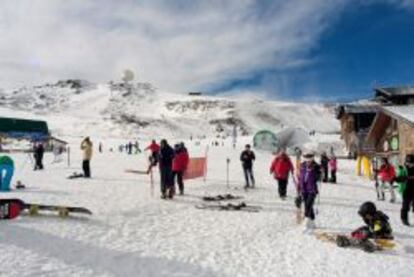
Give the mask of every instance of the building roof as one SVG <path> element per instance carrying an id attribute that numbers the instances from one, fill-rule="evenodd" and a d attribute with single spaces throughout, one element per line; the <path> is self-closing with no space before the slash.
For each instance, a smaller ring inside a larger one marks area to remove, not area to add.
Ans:
<path id="1" fill-rule="evenodd" d="M 414 125 L 414 105 L 405 105 L 403 106 L 386 106 L 382 108 L 383 111 L 392 117 L 396 117 L 412 125 Z"/>
<path id="2" fill-rule="evenodd" d="M 371 113 L 375 114 L 379 109 L 380 106 L 377 104 L 344 104 L 346 105 L 341 105 L 336 108 L 336 114 L 338 119 L 342 117 L 343 114 L 352 114 L 367 113 Z"/>
<path id="3" fill-rule="evenodd" d="M 45 121 L 29 120 L 25 119 L 11 118 L 0 117 L 0 133 L 4 136 L 18 138 L 29 138 L 33 140 L 43 139 L 49 136 L 49 132 L 47 124 Z"/>
<path id="4" fill-rule="evenodd" d="M 414 86 L 406 86 L 402 87 L 395 87 L 377 88 L 375 89 L 376 95 L 384 94 L 388 96 L 406 96 L 411 95 L 409 96 L 414 96 Z"/>

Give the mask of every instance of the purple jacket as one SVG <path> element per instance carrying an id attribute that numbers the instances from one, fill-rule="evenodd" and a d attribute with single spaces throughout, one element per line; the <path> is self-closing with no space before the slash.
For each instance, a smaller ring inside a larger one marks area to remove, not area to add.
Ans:
<path id="1" fill-rule="evenodd" d="M 317 182 L 319 180 L 320 176 L 320 167 L 316 162 L 312 162 L 309 166 L 304 162 L 303 162 L 300 167 L 299 184 L 301 194 L 308 194 L 312 193 L 314 194 L 318 193 Z"/>

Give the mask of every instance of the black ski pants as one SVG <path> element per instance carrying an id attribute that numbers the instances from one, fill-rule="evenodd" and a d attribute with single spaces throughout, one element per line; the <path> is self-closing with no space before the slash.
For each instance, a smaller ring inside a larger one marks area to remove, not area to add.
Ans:
<path id="1" fill-rule="evenodd" d="M 331 180 L 329 180 L 333 183 L 336 183 L 336 170 L 331 170 Z"/>
<path id="2" fill-rule="evenodd" d="M 173 175 L 171 166 L 160 166 L 160 186 L 162 195 L 164 195 L 165 196 L 173 186 Z"/>
<path id="3" fill-rule="evenodd" d="M 407 187 L 408 188 L 404 191 L 402 199 L 401 218 L 402 221 L 408 221 L 408 215 L 410 208 L 410 204 L 411 206 L 414 201 L 414 189 L 410 187 L 409 188 Z"/>
<path id="4" fill-rule="evenodd" d="M 287 188 L 288 180 L 286 179 L 277 179 L 278 183 L 278 189 L 279 195 L 282 199 L 282 197 L 286 197 L 287 193 Z"/>
<path id="5" fill-rule="evenodd" d="M 243 167 L 246 184 L 246 187 L 248 187 L 250 186 L 250 182 L 251 182 L 252 187 L 256 186 L 255 185 L 255 181 L 252 169 L 252 167 Z M 250 180 L 249 182 L 249 178 Z"/>
<path id="6" fill-rule="evenodd" d="M 328 171 L 329 173 L 328 168 L 328 166 L 323 165 L 322 168 L 322 172 L 323 176 L 321 177 L 323 177 L 322 182 L 328 182 Z"/>
<path id="7" fill-rule="evenodd" d="M 303 200 L 305 208 L 305 216 L 306 218 L 310 218 L 312 220 L 316 219 L 315 218 L 314 208 L 313 208 L 316 196 L 316 194 L 312 193 L 305 193 L 307 194 L 303 194 Z"/>
<path id="8" fill-rule="evenodd" d="M 84 174 L 85 179 L 86 178 L 90 178 L 91 176 L 90 165 L 90 161 L 88 160 L 83 160 L 82 166 Z"/>
<path id="9" fill-rule="evenodd" d="M 173 175 L 174 189 L 175 191 L 175 180 L 177 180 L 177 182 L 180 193 L 184 193 L 184 187 L 183 176 L 183 172 L 181 171 L 173 171 Z"/>

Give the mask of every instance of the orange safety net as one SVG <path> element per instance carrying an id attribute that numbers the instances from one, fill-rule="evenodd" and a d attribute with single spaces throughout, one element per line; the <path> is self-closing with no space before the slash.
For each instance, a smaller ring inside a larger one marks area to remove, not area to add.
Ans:
<path id="1" fill-rule="evenodd" d="M 207 166 L 207 159 L 204 157 L 200 158 L 190 158 L 187 168 L 187 169 L 184 174 L 183 179 L 187 180 L 202 177 L 204 177 L 206 173 Z"/>

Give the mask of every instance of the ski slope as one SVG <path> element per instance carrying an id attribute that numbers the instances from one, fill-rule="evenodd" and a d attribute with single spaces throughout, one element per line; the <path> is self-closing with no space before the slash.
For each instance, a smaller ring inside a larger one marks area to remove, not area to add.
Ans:
<path id="1" fill-rule="evenodd" d="M 94 139 L 95 151 L 91 165 L 93 178 L 89 180 L 77 179 L 68 181 L 65 177 L 76 171 L 80 172 L 81 156 L 79 148 L 80 138 L 68 137 L 72 150 L 71 167 L 65 163 L 51 164 L 52 154 L 46 154 L 44 171 L 32 171 L 28 157 L 24 154 L 12 154 L 18 167 L 13 181 L 20 180 L 27 185 L 27 190 L 0 193 L 0 197 L 20 198 L 28 202 L 84 206 L 93 211 L 94 216 L 63 219 L 54 216 L 20 217 L 16 220 L 0 222 L 0 276 L 212 276 L 411 276 L 414 269 L 414 229 L 402 225 L 399 220 L 400 198 L 395 205 L 388 202 L 376 202 L 379 208 L 390 216 L 394 234 L 399 246 L 396 250 L 370 254 L 357 250 L 338 248 L 334 245 L 317 240 L 313 235 L 303 234 L 301 226 L 297 225 L 293 200 L 294 193 L 293 184 L 289 185 L 287 201 L 278 199 L 275 183 L 268 171 L 272 157 L 266 153 L 257 152 L 255 167 L 257 188 L 246 192 L 241 188 L 244 184 L 238 155 L 249 138 L 239 142 L 237 149 L 232 149 L 228 139 L 223 147 L 209 147 L 208 174 L 205 184 L 201 179 L 186 182 L 186 195 L 170 200 L 159 199 L 158 174 L 155 175 L 156 184 L 153 197 L 148 176 L 124 173 L 125 169 L 145 169 L 147 164 L 145 154 L 135 155 L 108 151 L 109 147 L 117 148 L 118 141 L 103 141 L 104 153 L 97 153 L 98 139 Z M 341 232 L 348 232 L 363 224 L 356 211 L 363 201 L 376 199 L 373 184 L 353 175 L 353 161 L 339 160 L 338 184 L 324 184 L 321 188 L 320 202 L 318 206 L 317 225 L 319 230 Z M 259 213 L 199 210 L 193 206 L 201 203 L 200 196 L 230 193 L 243 196 L 248 204 L 263 206 Z M 187 142 L 191 156 L 196 156 L 205 152 L 205 145 L 211 141 L 205 140 L 199 147 Z M 230 158 L 230 187 L 226 186 L 226 157 Z M 414 214 L 410 213 L 411 218 L 414 223 Z"/>

